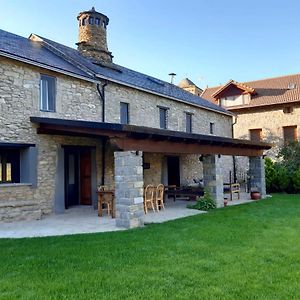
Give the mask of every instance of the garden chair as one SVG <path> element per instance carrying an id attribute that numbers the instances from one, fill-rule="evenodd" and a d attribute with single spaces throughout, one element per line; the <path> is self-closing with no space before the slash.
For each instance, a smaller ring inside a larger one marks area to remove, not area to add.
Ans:
<path id="1" fill-rule="evenodd" d="M 162 208 L 165 209 L 164 204 L 164 192 L 165 188 L 163 184 L 159 184 L 156 189 L 156 195 L 155 202 L 157 211 Z"/>
<path id="2" fill-rule="evenodd" d="M 144 210 L 146 215 L 148 212 L 148 207 L 152 208 L 153 211 L 155 211 L 154 202 L 154 195 L 155 189 L 153 185 L 147 185 L 145 189 L 144 196 Z"/>

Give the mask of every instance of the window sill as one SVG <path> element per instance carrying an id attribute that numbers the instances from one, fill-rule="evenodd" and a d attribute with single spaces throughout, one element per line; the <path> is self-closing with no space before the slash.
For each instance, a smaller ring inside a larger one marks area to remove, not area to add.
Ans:
<path id="1" fill-rule="evenodd" d="M 30 183 L 2 183 L 4 184 L 0 183 L 0 188 L 3 187 L 11 187 L 26 186 L 32 186 L 32 184 Z"/>

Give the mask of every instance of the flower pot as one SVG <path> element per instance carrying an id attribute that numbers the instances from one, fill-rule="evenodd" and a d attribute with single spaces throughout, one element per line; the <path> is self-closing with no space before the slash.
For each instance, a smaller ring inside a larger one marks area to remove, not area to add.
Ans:
<path id="1" fill-rule="evenodd" d="M 260 192 L 256 191 L 252 191 L 250 194 L 252 200 L 257 200 L 261 199 L 261 195 Z"/>

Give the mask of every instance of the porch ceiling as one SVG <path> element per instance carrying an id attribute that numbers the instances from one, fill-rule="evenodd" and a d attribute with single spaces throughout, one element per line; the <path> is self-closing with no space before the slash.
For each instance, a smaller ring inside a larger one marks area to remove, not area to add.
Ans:
<path id="1" fill-rule="evenodd" d="M 37 117 L 31 117 L 30 121 L 39 125 L 36 131 L 40 134 L 68 135 L 79 136 L 101 137 L 108 138 L 115 147 L 119 150 L 138 150 L 148 152 L 186 154 L 216 154 L 246 156 L 261 156 L 263 151 L 272 148 L 271 144 L 246 140 L 228 138 L 210 135 L 194 134 L 189 133 L 138 126 L 99 122 L 79 121 L 60 119 Z"/>

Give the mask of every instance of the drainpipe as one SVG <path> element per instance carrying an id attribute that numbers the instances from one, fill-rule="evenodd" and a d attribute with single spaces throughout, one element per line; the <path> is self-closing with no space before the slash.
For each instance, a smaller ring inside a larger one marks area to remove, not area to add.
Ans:
<path id="1" fill-rule="evenodd" d="M 236 157 L 234 156 L 232 156 L 233 160 L 233 176 L 234 178 L 233 179 L 235 184 L 237 181 L 236 166 Z M 234 139 L 234 125 L 238 123 L 237 122 L 238 117 L 236 114 L 235 119 L 235 120 L 232 124 L 232 136 Z"/>
<path id="2" fill-rule="evenodd" d="M 105 83 L 100 85 L 101 84 L 97 83 L 97 90 L 102 102 L 102 122 L 105 122 L 105 88 L 108 84 L 107 80 Z M 105 183 L 105 165 L 106 159 L 105 155 L 106 151 L 106 144 L 107 140 L 106 138 L 102 138 L 102 160 L 101 181 L 101 185 L 104 185 Z"/>

